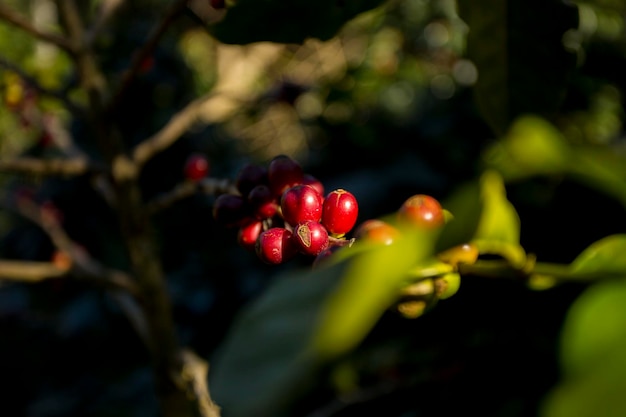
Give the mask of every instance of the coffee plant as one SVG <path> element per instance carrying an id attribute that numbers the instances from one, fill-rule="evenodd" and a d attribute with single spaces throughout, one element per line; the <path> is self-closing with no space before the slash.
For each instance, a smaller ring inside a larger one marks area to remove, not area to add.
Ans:
<path id="1" fill-rule="evenodd" d="M 626 95 L 626 5 L 619 1 L 367 0 L 350 1 L 156 0 L 4 0 L 0 5 L 0 372 L 1 416 L 232 417 L 345 417 L 367 413 L 392 417 L 474 414 L 484 416 L 592 417 L 626 415 L 626 215 L 625 99 Z"/>

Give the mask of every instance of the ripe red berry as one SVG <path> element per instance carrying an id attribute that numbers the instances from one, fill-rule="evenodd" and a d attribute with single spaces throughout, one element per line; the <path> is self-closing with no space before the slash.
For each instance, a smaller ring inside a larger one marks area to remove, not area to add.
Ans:
<path id="1" fill-rule="evenodd" d="M 227 227 L 241 226 L 251 215 L 246 199 L 239 195 L 226 193 L 218 196 L 214 202 L 212 214 L 215 221 Z"/>
<path id="2" fill-rule="evenodd" d="M 425 229 L 435 229 L 444 225 L 445 221 L 445 217 L 443 209 L 438 200 L 429 195 L 421 194 L 417 194 L 410 197 L 402 204 L 397 213 L 398 220 Z"/>
<path id="3" fill-rule="evenodd" d="M 305 173 L 303 177 L 302 184 L 309 185 L 315 188 L 321 196 L 325 196 L 325 190 L 324 186 L 321 181 L 312 175 L 307 173 Z"/>
<path id="4" fill-rule="evenodd" d="M 237 237 L 237 241 L 239 245 L 245 249 L 250 251 L 254 251 L 257 239 L 262 231 L 263 225 L 262 221 L 254 219 L 241 225 L 238 231 Z"/>
<path id="5" fill-rule="evenodd" d="M 323 197 L 312 186 L 300 184 L 286 190 L 281 197 L 280 205 L 283 218 L 285 222 L 294 227 L 298 224 L 308 221 L 320 221 L 322 215 L 323 201 Z"/>
<path id="6" fill-rule="evenodd" d="M 207 158 L 203 154 L 197 153 L 193 153 L 187 157 L 184 167 L 184 173 L 186 178 L 193 181 L 198 181 L 204 178 L 208 175 L 209 169 L 209 162 Z"/>
<path id="7" fill-rule="evenodd" d="M 271 191 L 267 185 L 260 184 L 254 187 L 249 193 L 247 198 L 248 204 L 251 207 L 252 215 L 261 220 L 273 217 L 278 212 L 278 203 L 272 194 Z"/>
<path id="8" fill-rule="evenodd" d="M 257 255 L 264 263 L 277 265 L 292 259 L 297 253 L 297 249 L 291 239 L 293 234 L 288 230 L 281 227 L 274 227 L 260 233 L 260 234 L 256 242 L 255 249 Z"/>
<path id="9" fill-rule="evenodd" d="M 268 185 L 268 173 L 266 167 L 253 163 L 248 163 L 239 170 L 235 181 L 235 185 L 237 189 L 242 195 L 247 196 L 254 187 L 261 184 Z"/>
<path id="10" fill-rule="evenodd" d="M 355 224 L 358 216 L 358 206 L 357 201 L 353 194 L 343 189 L 337 189 L 330 192 L 325 198 L 323 204 L 322 223 L 331 234 L 335 236 L 342 236 L 351 230 Z"/>
<path id="11" fill-rule="evenodd" d="M 344 246 L 330 245 L 325 249 L 323 250 L 317 255 L 313 261 L 312 266 L 314 268 L 318 267 L 320 264 L 324 264 L 326 260 L 327 260 L 337 251 L 345 247 Z"/>
<path id="12" fill-rule="evenodd" d="M 353 236 L 356 239 L 371 242 L 381 243 L 387 245 L 393 243 L 395 239 L 400 236 L 400 231 L 387 222 L 377 219 L 368 219 L 359 225 L 355 230 Z"/>
<path id="13" fill-rule="evenodd" d="M 304 175 L 303 169 L 299 163 L 287 155 L 278 155 L 271 160 L 268 169 L 268 179 L 270 188 L 275 196 L 279 197 L 289 188 L 302 183 Z"/>
<path id="14" fill-rule="evenodd" d="M 300 252 L 306 255 L 316 256 L 328 247 L 329 243 L 329 239 L 328 232 L 322 224 L 316 221 L 308 221 L 299 224 L 294 228 L 292 239 Z"/>

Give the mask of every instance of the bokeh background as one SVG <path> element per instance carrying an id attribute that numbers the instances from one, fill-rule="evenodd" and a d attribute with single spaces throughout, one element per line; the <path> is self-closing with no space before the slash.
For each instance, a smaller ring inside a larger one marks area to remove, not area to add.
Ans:
<path id="1" fill-rule="evenodd" d="M 508 1 L 506 11 L 492 1 L 410 0 L 362 2 L 348 18 L 334 20 L 322 11 L 332 2 L 321 2 L 320 17 L 296 1 L 287 12 L 276 2 L 241 1 L 219 11 L 203 1 L 190 1 L 188 13 L 170 26 L 116 113 L 125 143 L 132 147 L 154 134 L 191 100 L 198 100 L 194 123 L 179 139 L 148 162 L 139 177 L 145 201 L 152 200 L 184 181 L 183 164 L 192 151 L 208 156 L 211 177 L 233 180 L 245 163 L 267 164 L 276 154 L 289 154 L 329 189 L 346 188 L 358 198 L 359 222 L 391 213 L 411 194 L 428 193 L 445 202 L 461 185 L 478 177 L 507 130 L 500 127 L 524 113 L 538 113 L 553 122 L 567 144 L 599 150 L 620 165 L 626 151 L 624 131 L 626 78 L 626 6 L 620 0 L 577 1 L 562 13 L 563 3 Z M 313 385 L 284 414 L 292 416 L 353 416 L 367 412 L 390 417 L 472 414 L 492 416 L 538 416 L 546 394 L 561 380 L 560 339 L 564 317 L 588 284 L 573 283 L 538 292 L 516 281 L 464 276 L 460 292 L 415 321 L 387 313 L 341 367 L 320 372 Z M 150 364 L 144 347 L 114 300 L 103 290 L 75 280 L 52 279 L 37 283 L 0 281 L 0 415 L 33 417 L 88 416 L 145 417 L 158 415 Z M 235 231 L 215 223 L 211 214 L 215 195 L 196 194 L 172 204 L 154 216 L 162 265 L 166 273 L 180 341 L 210 359 L 223 342 L 239 312 L 268 288 L 279 273 L 310 267 L 311 259 L 299 258 L 281 266 L 267 266 L 237 245 Z M 102 157 L 92 134 L 57 95 L 85 102 L 70 60 L 64 52 L 0 19 L 0 160 L 22 157 L 57 158 L 67 156 L 70 143 L 97 160 Z M 548 168 L 536 175 L 509 175 L 506 193 L 521 218 L 521 246 L 542 261 L 568 263 L 591 243 L 613 233 L 626 233 L 623 198 L 582 175 L 574 176 Z M 101 263 L 122 269 L 129 265 L 114 211 L 97 191 L 91 176 L 49 177 L 1 170 L 0 259 L 49 262 L 56 249 L 45 232 L 10 208 L 15 196 L 28 195 L 59 210 L 66 233 Z M 108 82 L 117 83 L 139 47 L 169 3 L 162 0 L 102 1 L 80 3 L 89 17 L 103 4 L 115 4 L 115 13 L 94 44 Z M 53 31 L 60 28 L 54 0 L 6 0 L 4 5 L 28 17 L 37 27 Z M 542 34 L 557 32 L 562 55 L 542 51 L 554 38 L 542 42 Z M 477 39 L 470 36 L 476 16 L 487 16 Z M 529 145 L 527 152 L 543 161 L 544 150 Z M 36 90 L 23 76 L 28 75 L 49 93 Z M 505 103 L 508 107 L 505 116 L 490 111 Z M 320 26 L 301 23 L 319 17 Z"/>

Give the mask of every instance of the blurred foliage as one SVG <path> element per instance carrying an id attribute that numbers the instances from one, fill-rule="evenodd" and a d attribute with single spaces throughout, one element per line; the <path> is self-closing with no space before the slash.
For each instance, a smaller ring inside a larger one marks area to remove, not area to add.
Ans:
<path id="1" fill-rule="evenodd" d="M 449 415 L 515 416 L 624 415 L 624 375 L 624 247 L 626 192 L 624 113 L 626 98 L 626 5 L 621 0 L 565 1 L 420 0 L 293 2 L 239 0 L 218 11 L 201 1 L 190 1 L 190 11 L 170 28 L 116 113 L 123 137 L 129 147 L 154 134 L 191 99 L 205 97 L 199 119 L 191 131 L 148 163 L 139 178 L 146 201 L 183 182 L 183 162 L 191 151 L 209 155 L 212 177 L 232 179 L 247 161 L 264 163 L 280 152 L 295 157 L 328 188 L 350 189 L 360 202 L 359 221 L 391 214 L 414 192 L 438 197 L 454 217 L 435 241 L 416 238 L 402 250 L 354 247 L 327 267 L 312 270 L 308 259 L 270 268 L 236 245 L 236 232 L 216 225 L 210 215 L 214 196 L 198 195 L 177 202 L 153 217 L 181 341 L 212 361 L 210 380 L 217 402 L 224 404 L 224 417 L 242 415 L 361 415 L 366 412 L 388 416 Z M 0 368 L 7 415 L 52 416 L 158 416 L 146 352 L 121 311 L 108 295 L 75 280 L 51 280 L 36 284 L 0 282 Z M 49 92 L 60 92 L 85 105 L 70 59 L 60 50 L 0 21 L 0 158 L 63 156 L 63 146 L 45 134 L 52 120 L 63 126 L 81 150 L 100 159 L 93 133 L 58 100 L 26 83 L 25 74 Z M 564 264 L 564 275 L 598 279 L 534 287 L 515 280 L 464 275 L 459 292 L 412 321 L 386 308 L 405 272 L 437 251 L 475 239 L 488 259 L 501 257 L 522 264 L 530 259 Z M 50 178 L 0 173 L 4 200 L 23 193 L 58 207 L 67 233 L 107 266 L 128 267 L 115 212 L 93 188 L 92 177 Z M 110 86 L 116 86 L 138 49 L 170 2 L 159 0 L 124 2 L 94 45 Z M 0 210 L 0 258 L 47 262 L 55 249 L 41 229 L 7 209 Z M 60 31 L 53 0 L 8 0 L 3 3 L 50 31 Z M 80 2 L 90 24 L 103 1 Z"/>

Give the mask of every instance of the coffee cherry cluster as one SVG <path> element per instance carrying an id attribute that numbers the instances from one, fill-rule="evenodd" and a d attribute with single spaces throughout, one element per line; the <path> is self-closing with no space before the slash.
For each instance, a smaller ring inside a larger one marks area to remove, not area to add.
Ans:
<path id="1" fill-rule="evenodd" d="M 401 235 L 401 228 L 408 227 L 413 227 L 425 230 L 435 230 L 443 227 L 446 221 L 446 215 L 444 210 L 439 201 L 430 195 L 422 194 L 415 194 L 405 200 L 398 209 L 395 214 L 395 220 L 394 224 L 378 219 L 368 219 L 358 225 L 354 232 L 354 238 L 389 245 Z"/>
<path id="2" fill-rule="evenodd" d="M 467 243 L 450 248 L 436 255 L 437 260 L 448 265 L 441 273 L 427 278 L 421 278 L 409 283 L 400 289 L 399 297 L 391 308 L 405 318 L 417 318 L 430 308 L 435 305 L 437 301 L 446 299 L 457 293 L 460 287 L 461 277 L 458 271 L 458 265 L 462 263 L 471 264 L 477 261 L 479 253 L 475 244 Z M 357 226 L 353 233 L 353 239 L 385 245 L 391 244 L 402 235 L 402 231 L 406 228 L 415 228 L 423 230 L 436 230 L 441 228 L 451 216 L 434 197 L 424 194 L 416 194 L 406 199 L 389 221 L 378 219 L 368 219 Z"/>
<path id="3" fill-rule="evenodd" d="M 238 228 L 237 240 L 242 247 L 254 252 L 266 264 L 280 264 L 290 260 L 299 254 L 315 257 L 332 246 L 348 245 L 350 241 L 345 236 L 355 225 L 358 215 L 358 204 L 354 195 L 345 189 L 335 189 L 326 194 L 323 184 L 316 178 L 303 170 L 302 166 L 294 159 L 286 155 L 278 155 L 272 159 L 267 167 L 259 164 L 246 164 L 238 173 L 235 184 L 238 193 L 228 193 L 219 195 L 216 199 L 213 208 L 214 219 L 225 226 Z"/>
<path id="4" fill-rule="evenodd" d="M 214 219 L 227 227 L 238 228 L 237 240 L 242 247 L 255 253 L 264 263 L 276 265 L 286 262 L 300 254 L 313 257 L 312 267 L 316 267 L 343 247 L 358 241 L 384 245 L 390 245 L 409 229 L 436 231 L 442 228 L 452 215 L 444 209 L 437 199 L 427 194 L 415 194 L 406 199 L 399 207 L 394 216 L 385 219 L 367 219 L 355 227 L 358 216 L 358 204 L 353 194 L 343 189 L 336 189 L 326 194 L 322 183 L 312 175 L 305 173 L 297 161 L 286 155 L 280 155 L 273 158 L 267 167 L 256 164 L 248 164 L 239 170 L 235 183 L 236 193 L 221 194 L 216 198 L 213 208 Z M 439 300 L 447 299 L 459 290 L 461 277 L 458 271 L 458 264 L 475 262 L 479 254 L 475 245 L 467 243 L 436 254 L 440 269 L 433 275 L 423 276 L 418 273 L 407 277 L 407 284 L 400 289 L 399 297 L 390 308 L 407 318 L 419 317 Z M 349 240 L 346 236 L 349 232 L 352 236 Z"/>

